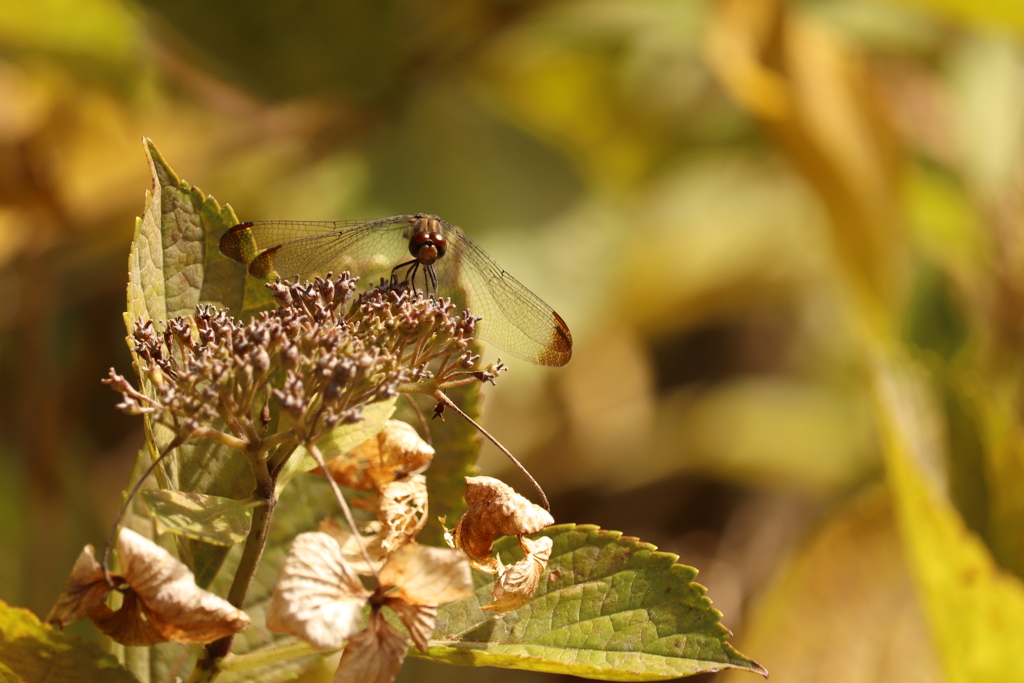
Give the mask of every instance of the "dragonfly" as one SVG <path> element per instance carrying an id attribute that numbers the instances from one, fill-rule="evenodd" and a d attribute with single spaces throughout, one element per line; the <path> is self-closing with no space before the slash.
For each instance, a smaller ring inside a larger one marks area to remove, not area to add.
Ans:
<path id="1" fill-rule="evenodd" d="M 225 256 L 246 265 L 249 275 L 262 279 L 298 276 L 305 279 L 346 271 L 369 278 L 389 272 L 392 282 L 404 281 L 427 294 L 442 295 L 456 292 L 460 282 L 466 291 L 470 310 L 482 318 L 477 327 L 477 337 L 519 358 L 535 364 L 556 367 L 564 366 L 572 356 L 572 338 L 566 322 L 546 303 L 507 272 L 459 228 L 434 215 L 421 213 L 363 221 L 294 221 L 272 220 L 239 223 L 228 230 L 220 239 L 220 250 Z"/>

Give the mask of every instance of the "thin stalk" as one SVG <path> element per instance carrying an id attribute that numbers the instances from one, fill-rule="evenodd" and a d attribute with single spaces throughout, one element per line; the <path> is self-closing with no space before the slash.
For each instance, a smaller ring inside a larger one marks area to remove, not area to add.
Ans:
<path id="1" fill-rule="evenodd" d="M 550 511 L 550 505 L 545 493 L 539 484 L 526 468 L 520 462 L 517 458 L 494 437 L 462 410 L 449 398 L 442 391 L 435 391 L 433 397 L 440 402 L 456 411 L 460 415 L 469 422 L 482 434 L 503 452 L 519 470 L 531 483 L 540 496 L 542 501 L 542 505 L 546 510 Z"/>
<path id="2" fill-rule="evenodd" d="M 205 437 L 215 441 L 236 450 L 245 451 L 248 446 L 248 442 L 220 430 L 207 427 L 208 428 L 200 428 L 193 432 L 191 436 L 193 438 Z"/>
<path id="3" fill-rule="evenodd" d="M 331 487 L 360 550 L 362 555 L 374 577 L 379 582 L 379 578 L 373 562 L 366 549 L 349 507 L 337 484 L 328 470 L 318 447 L 314 443 L 306 446 L 308 451 L 316 461 Z"/>
<path id="4" fill-rule="evenodd" d="M 432 440 L 429 425 L 422 411 L 411 394 L 405 393 L 403 395 L 411 406 L 414 412 L 417 417 L 424 435 L 424 439 L 428 445 L 432 445 Z"/>
<path id="5" fill-rule="evenodd" d="M 145 481 L 153 472 L 159 463 L 176 448 L 186 441 L 191 437 L 177 436 L 166 446 L 164 450 L 150 465 L 133 487 L 117 514 L 106 539 L 102 556 L 101 564 L 105 581 L 113 589 L 115 585 L 109 572 L 108 559 L 115 535 L 129 506 Z"/>

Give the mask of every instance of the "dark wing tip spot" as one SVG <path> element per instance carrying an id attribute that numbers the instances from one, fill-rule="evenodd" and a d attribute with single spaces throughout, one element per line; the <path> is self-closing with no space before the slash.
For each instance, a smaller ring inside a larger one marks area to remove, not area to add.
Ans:
<path id="1" fill-rule="evenodd" d="M 253 224 L 252 222 L 246 222 L 234 226 L 228 229 L 222 236 L 219 243 L 220 250 L 223 255 L 237 262 L 245 264 L 247 261 L 245 251 L 245 245 L 247 241 L 245 234 Z"/>
<path id="2" fill-rule="evenodd" d="M 542 364 L 554 367 L 562 367 L 568 363 L 572 355 L 572 337 L 567 325 L 557 312 L 552 311 L 555 322 L 550 343 L 542 359 Z"/>
<path id="3" fill-rule="evenodd" d="M 270 279 L 276 276 L 276 269 L 274 265 L 275 256 L 281 245 L 265 250 L 255 257 L 248 267 L 248 273 L 252 276 L 261 279 Z"/>

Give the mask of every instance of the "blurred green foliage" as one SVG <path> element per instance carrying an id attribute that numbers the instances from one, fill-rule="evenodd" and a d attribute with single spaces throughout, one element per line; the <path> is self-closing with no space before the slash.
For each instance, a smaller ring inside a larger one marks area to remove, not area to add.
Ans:
<path id="1" fill-rule="evenodd" d="M 566 318 L 577 342 L 573 362 L 560 372 L 516 365 L 484 399 L 486 425 L 526 462 L 550 491 L 557 520 L 595 523 L 652 541 L 698 568 L 741 649 L 783 680 L 1014 680 L 1016 664 L 1005 645 L 1021 637 L 1024 569 L 1024 469 L 1020 344 L 1024 341 L 1024 89 L 1023 10 L 1011 2 L 831 0 L 562 0 L 511 2 L 140 3 L 0 0 L 0 379 L 7 389 L 0 399 L 0 599 L 45 613 L 82 545 L 103 538 L 142 436 L 138 424 L 114 411 L 115 396 L 97 383 L 109 366 L 129 369 L 121 324 L 127 244 L 148 178 L 139 140 L 150 136 L 184 177 L 232 204 L 240 218 L 337 219 L 433 211 L 462 228 Z M 452 674 L 438 666 L 412 663 L 402 675 L 413 681 Z M 508 474 L 495 452 L 484 451 L 484 473 Z M 466 678 L 517 679 L 528 674 L 465 671 Z"/>

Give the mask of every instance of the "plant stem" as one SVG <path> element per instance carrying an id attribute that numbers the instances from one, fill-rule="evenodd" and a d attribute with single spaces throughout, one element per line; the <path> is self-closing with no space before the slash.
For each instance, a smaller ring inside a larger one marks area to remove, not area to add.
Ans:
<path id="1" fill-rule="evenodd" d="M 247 442 L 232 435 L 217 429 L 207 427 L 195 430 L 190 436 L 190 438 L 196 438 L 205 437 L 215 441 L 236 450 L 245 451 L 247 447 Z"/>
<path id="2" fill-rule="evenodd" d="M 256 480 L 253 499 L 264 503 L 254 508 L 251 526 L 227 598 L 228 602 L 239 609 L 243 609 L 246 597 L 259 564 L 267 541 L 271 519 L 277 502 L 275 491 L 275 479 L 269 472 L 263 451 L 247 450 Z M 200 683 L 214 680 L 220 672 L 218 661 L 229 653 L 233 640 L 232 635 L 207 644 L 205 654 L 197 663 L 189 682 Z"/>

